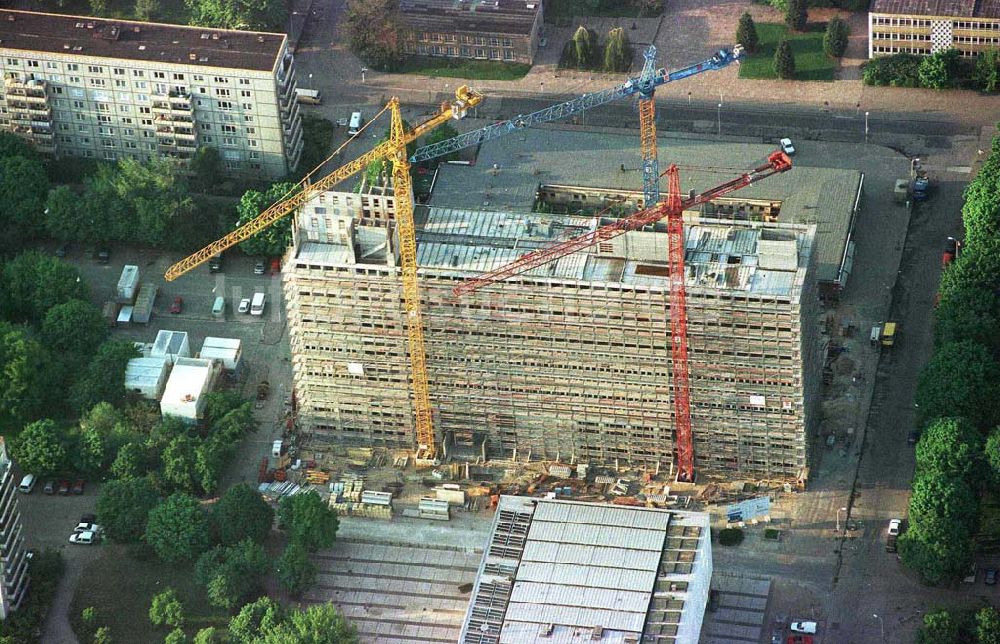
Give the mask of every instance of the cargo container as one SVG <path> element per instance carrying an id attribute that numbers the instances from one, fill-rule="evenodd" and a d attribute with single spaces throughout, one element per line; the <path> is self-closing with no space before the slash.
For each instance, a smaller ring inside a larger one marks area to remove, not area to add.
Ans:
<path id="1" fill-rule="evenodd" d="M 152 316 L 153 305 L 159 288 L 153 285 L 147 284 L 140 287 L 135 301 L 134 310 L 132 314 L 132 321 L 141 324 L 147 324 Z"/>
<path id="2" fill-rule="evenodd" d="M 102 311 L 103 316 L 109 327 L 115 327 L 117 324 L 117 320 L 119 309 L 119 305 L 113 301 L 105 301 Z"/>
<path id="3" fill-rule="evenodd" d="M 172 364 L 179 358 L 186 358 L 191 357 L 188 336 L 186 332 L 166 330 L 160 330 L 157 335 L 150 353 L 150 357 L 165 358 Z"/>
<path id="4" fill-rule="evenodd" d="M 125 379 L 125 386 L 126 390 L 137 393 L 148 399 L 158 400 L 162 394 L 169 371 L 170 362 L 165 358 L 144 357 L 131 359 L 127 364 Z"/>
<path id="5" fill-rule="evenodd" d="M 119 309 L 117 318 L 116 325 L 126 325 L 131 323 L 134 318 L 134 307 L 131 305 L 124 305 Z"/>
<path id="6" fill-rule="evenodd" d="M 206 337 L 204 341 L 198 357 L 205 359 L 213 359 L 221 361 L 224 368 L 229 371 L 237 371 L 239 367 L 242 355 L 242 351 L 241 340 L 233 338 Z"/>
<path id="7" fill-rule="evenodd" d="M 322 100 L 321 94 L 319 90 L 300 88 L 296 88 L 295 91 L 296 97 L 298 102 L 304 104 L 317 105 L 321 104 Z"/>
<path id="8" fill-rule="evenodd" d="M 120 304 L 133 304 L 135 300 L 137 290 L 139 286 L 139 267 L 134 265 L 125 265 L 123 269 L 116 288 L 116 302 Z"/>

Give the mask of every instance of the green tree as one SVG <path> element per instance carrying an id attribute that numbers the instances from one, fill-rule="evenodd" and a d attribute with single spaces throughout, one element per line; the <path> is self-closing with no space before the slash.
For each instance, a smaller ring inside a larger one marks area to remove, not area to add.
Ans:
<path id="1" fill-rule="evenodd" d="M 223 631 L 215 627 L 207 627 L 199 630 L 193 640 L 193 644 L 214 644 L 222 641 Z"/>
<path id="2" fill-rule="evenodd" d="M 395 71 L 402 61 L 402 52 L 400 40 L 400 30 L 402 26 L 399 11 L 399 0 L 349 0 L 347 4 L 346 18 L 344 22 L 344 29 L 350 49 L 370 66 L 381 71 Z"/>
<path id="3" fill-rule="evenodd" d="M 632 55 L 632 49 L 625 31 L 620 27 L 616 27 L 609 31 L 604 51 L 604 65 L 605 71 L 616 72 L 623 72 L 627 71 L 631 65 Z"/>
<path id="4" fill-rule="evenodd" d="M 205 586 L 209 600 L 213 605 L 229 610 L 241 606 L 245 599 L 258 589 L 269 567 L 268 559 L 262 545 L 248 539 L 229 547 L 219 546 L 205 553 L 199 558 L 195 568 L 196 579 L 201 585 Z"/>
<path id="5" fill-rule="evenodd" d="M 88 290 L 77 269 L 59 259 L 45 255 L 36 251 L 28 251 L 19 255 L 3 266 L 3 280 L 5 292 L 4 302 L 0 302 L 6 319 L 15 322 L 40 322 L 51 308 L 74 299 L 87 300 L 89 295 Z"/>
<path id="6" fill-rule="evenodd" d="M 283 28 L 287 17 L 287 8 L 284 2 L 277 0 L 184 0 L 191 13 L 191 23 L 195 25 L 218 28 L 250 30 L 274 30 Z"/>
<path id="7" fill-rule="evenodd" d="M 184 631 L 180 628 L 176 628 L 169 633 L 168 633 L 164 640 L 164 644 L 187 644 L 187 637 Z"/>
<path id="8" fill-rule="evenodd" d="M 191 175 L 191 183 L 193 188 L 201 192 L 212 192 L 225 178 L 222 167 L 221 157 L 218 150 L 213 147 L 203 146 L 198 148 L 190 163 L 189 168 Z"/>
<path id="9" fill-rule="evenodd" d="M 240 394 L 234 391 L 221 391 L 205 394 L 204 399 L 204 423 L 209 426 L 214 426 L 220 419 L 231 411 L 241 406 L 246 402 Z"/>
<path id="10" fill-rule="evenodd" d="M 144 21 L 151 21 L 159 13 L 160 7 L 158 0 L 136 0 L 134 7 L 134 15 L 137 20 Z"/>
<path id="11" fill-rule="evenodd" d="M 991 272 L 997 262 L 996 253 L 1000 237 L 1000 152 L 996 151 L 997 146 L 996 142 L 1000 137 L 994 139 L 993 151 L 989 154 L 975 178 L 968 184 L 964 192 L 965 201 L 962 211 L 962 217 L 965 230 L 965 248 L 960 256 L 945 273 L 946 277 L 958 268 L 973 268 L 985 263 L 982 271 L 975 271 L 973 275 L 984 279 L 975 285 L 991 288 L 996 285 L 997 275 Z M 948 282 L 942 281 L 942 290 Z"/>
<path id="12" fill-rule="evenodd" d="M 958 644 L 959 626 L 950 612 L 945 609 L 929 612 L 924 615 L 922 626 L 918 633 L 917 644 Z"/>
<path id="13" fill-rule="evenodd" d="M 129 480 L 109 480 L 102 486 L 96 505 L 96 512 L 99 525 L 103 526 L 106 536 L 119 543 L 134 543 L 139 541 L 145 533 L 150 512 L 158 505 L 159 497 L 152 483 L 146 478 L 137 478 Z"/>
<path id="14" fill-rule="evenodd" d="M 267 228 L 240 244 L 240 248 L 248 255 L 260 255 L 277 256 L 283 254 L 285 250 L 291 243 L 291 217 L 284 217 Z M 275 203 L 290 196 L 297 190 L 294 184 L 280 182 L 274 184 L 265 192 L 250 190 L 244 193 L 237 207 L 238 219 L 236 223 L 236 228 L 254 219 L 262 212 Z"/>
<path id="15" fill-rule="evenodd" d="M 73 385 L 70 395 L 75 407 L 80 411 L 92 408 L 97 403 L 104 401 L 120 406 L 125 397 L 125 371 L 129 360 L 140 355 L 131 341 L 113 339 L 105 342 L 101 345 L 83 373 Z"/>
<path id="16" fill-rule="evenodd" d="M 740 18 L 736 34 L 736 42 L 744 48 L 749 54 L 757 51 L 759 47 L 759 36 L 757 32 L 755 23 L 749 12 L 744 12 Z"/>
<path id="17" fill-rule="evenodd" d="M 785 22 L 789 29 L 799 32 L 804 31 L 808 21 L 808 10 L 806 0 L 788 0 L 788 7 L 785 14 Z"/>
<path id="18" fill-rule="evenodd" d="M 106 339 L 108 332 L 107 322 L 103 318 L 102 312 L 89 302 L 77 299 L 72 299 L 62 303 L 54 305 L 45 313 L 41 327 L 41 338 L 53 353 L 58 356 L 69 371 L 74 372 L 80 369 L 94 353 L 99 345 Z"/>
<path id="19" fill-rule="evenodd" d="M 782 39 L 777 47 L 774 58 L 774 64 L 775 70 L 779 78 L 784 79 L 795 79 L 795 61 L 789 40 Z"/>
<path id="20" fill-rule="evenodd" d="M 0 158 L 19 157 L 30 159 L 38 159 L 39 156 L 35 149 L 24 139 L 7 131 L 0 132 Z"/>
<path id="21" fill-rule="evenodd" d="M 592 67 L 596 53 L 596 34 L 591 30 L 582 25 L 576 31 L 572 38 L 573 61 L 578 69 L 583 69 Z"/>
<path id="22" fill-rule="evenodd" d="M 909 507 L 909 516 L 911 527 L 922 530 L 936 523 L 948 525 L 974 527 L 978 510 L 978 503 L 975 495 L 967 482 L 959 479 L 934 473 L 918 476 L 914 482 Z"/>
<path id="23" fill-rule="evenodd" d="M 972 558 L 971 535 L 963 526 L 942 527 L 937 526 L 929 530 L 917 529 L 912 527 L 900 536 L 897 544 L 900 558 L 904 565 L 918 573 L 922 580 L 928 584 L 940 584 L 959 577 L 967 568 Z"/>
<path id="24" fill-rule="evenodd" d="M 28 336 L 25 330 L 0 320 L 0 405 L 0 427 L 19 428 L 26 422 L 38 417 L 47 407 L 47 398 L 58 393 L 50 390 L 47 369 L 50 361 L 49 356 L 38 342 Z"/>
<path id="25" fill-rule="evenodd" d="M 223 443 L 218 437 L 213 436 L 202 441 L 196 446 L 194 467 L 200 489 L 206 495 L 214 494 L 217 490 L 223 469 L 232 452 L 232 447 Z"/>
<path id="26" fill-rule="evenodd" d="M 92 475 L 100 474 L 108 463 L 108 453 L 103 436 L 92 430 L 81 430 L 78 442 L 76 460 L 76 469 Z"/>
<path id="27" fill-rule="evenodd" d="M 283 622 L 285 615 L 282 606 L 269 597 L 265 596 L 253 602 L 244 605 L 236 615 L 231 618 L 228 628 L 229 639 L 234 644 L 257 644 L 263 634 L 274 630 Z"/>
<path id="28" fill-rule="evenodd" d="M 976 635 L 978 644 L 1000 644 L 1000 612 L 995 608 L 991 606 L 985 606 L 977 611 L 975 615 Z"/>
<path id="29" fill-rule="evenodd" d="M 995 402 L 1000 394 L 1000 368 L 985 347 L 968 340 L 948 344 L 939 348 L 921 372 L 915 397 L 921 419 L 925 422 L 938 417 L 955 416 L 967 418 L 980 430 L 985 430 L 998 424 L 998 409 Z"/>
<path id="30" fill-rule="evenodd" d="M 969 287 L 953 289 L 942 294 L 937 308 L 934 313 L 934 327 L 935 345 L 939 347 L 965 339 L 974 341 L 988 348 L 995 353 L 1000 349 L 1000 335 L 997 331 L 1000 327 L 1000 301 L 991 289 Z"/>
<path id="31" fill-rule="evenodd" d="M 81 196 L 76 193 L 72 187 L 65 185 L 59 185 L 50 190 L 47 196 L 43 212 L 43 226 L 45 234 L 54 239 L 66 242 L 70 241 L 91 242 L 100 240 L 96 235 L 95 227 L 90 224 L 88 217 L 80 216 L 81 206 Z"/>
<path id="32" fill-rule="evenodd" d="M 162 244 L 176 219 L 190 214 L 193 209 L 193 202 L 187 192 L 187 182 L 178 163 L 172 160 L 155 158 L 144 162 L 128 158 L 119 161 L 113 180 L 113 189 L 127 208 L 128 224 L 127 229 L 130 233 L 126 239 L 155 246 Z"/>
<path id="33" fill-rule="evenodd" d="M 149 618 L 151 623 L 155 626 L 168 626 L 179 627 L 183 626 L 185 619 L 183 606 L 176 592 L 173 588 L 166 588 L 165 590 L 155 595 L 152 599 L 149 611 Z"/>
<path id="34" fill-rule="evenodd" d="M 45 419 L 28 424 L 17 438 L 14 453 L 23 470 L 41 477 L 49 476 L 58 472 L 64 467 L 66 460 L 66 453 L 63 443 L 63 435 L 59 428 L 53 420 Z"/>
<path id="35" fill-rule="evenodd" d="M 984 455 L 987 467 L 992 477 L 994 486 L 1000 486 L 1000 427 L 992 429 L 985 443 L 984 450 Z"/>
<path id="36" fill-rule="evenodd" d="M 256 429 L 256 422 L 254 418 L 252 404 L 248 402 L 244 402 L 237 407 L 227 412 L 216 422 L 212 423 L 212 435 L 224 443 L 230 445 L 235 443 Z"/>
<path id="37" fill-rule="evenodd" d="M 333 149 L 333 140 L 336 133 L 334 123 L 329 120 L 312 115 L 302 115 L 302 133 L 303 146 L 298 168 L 301 175 L 304 176 L 312 171 L 329 157 Z"/>
<path id="38" fill-rule="evenodd" d="M 195 450 L 200 445 L 201 441 L 182 434 L 172 439 L 162 454 L 163 472 L 164 479 L 176 489 L 190 493 L 194 491 L 197 484 L 195 468 Z"/>
<path id="39" fill-rule="evenodd" d="M 846 51 L 849 41 L 849 27 L 846 21 L 839 17 L 833 17 L 827 24 L 823 41 L 824 51 L 828 56 L 839 58 L 843 56 Z"/>
<path id="40" fill-rule="evenodd" d="M 209 547 L 209 532 L 205 514 L 196 499 L 184 493 L 175 493 L 149 512 L 144 539 L 153 549 L 159 558 L 168 563 L 176 563 L 193 560 Z"/>
<path id="41" fill-rule="evenodd" d="M 0 254 L 12 254 L 18 251 L 42 229 L 39 223 L 42 218 L 49 186 L 49 181 L 41 162 L 36 159 L 17 156 L 0 157 L 0 225 L 4 233 L 4 243 Z"/>
<path id="42" fill-rule="evenodd" d="M 921 86 L 927 88 L 940 90 L 951 86 L 955 80 L 960 62 L 959 53 L 957 49 L 940 51 L 924 57 L 920 64 L 918 72 Z"/>
<path id="43" fill-rule="evenodd" d="M 306 493 L 283 497 L 280 503 L 278 511 L 279 526 L 289 531 L 292 541 L 300 543 L 309 551 L 314 551 L 319 548 L 330 548 L 334 542 L 339 525 L 336 512 L 323 502 L 315 490 Z"/>
<path id="44" fill-rule="evenodd" d="M 343 618 L 332 603 L 313 605 L 302 611 L 291 611 L 284 621 L 271 631 L 263 633 L 263 644 L 352 644 L 358 641 L 355 627 Z"/>
<path id="45" fill-rule="evenodd" d="M 292 541 L 287 546 L 282 554 L 276 562 L 276 573 L 282 588 L 294 597 L 298 597 L 314 583 L 317 573 L 317 568 L 315 564 L 310 558 L 307 549 L 296 541 Z"/>
<path id="46" fill-rule="evenodd" d="M 274 517 L 274 511 L 257 489 L 247 484 L 238 484 L 229 488 L 213 506 L 211 520 L 213 532 L 223 545 L 233 545 L 247 539 L 261 544 L 271 531 Z"/>
<path id="47" fill-rule="evenodd" d="M 93 644 L 111 644 L 112 641 L 110 627 L 106 626 L 101 626 L 96 629 L 93 639 Z"/>
<path id="48" fill-rule="evenodd" d="M 970 483 L 976 480 L 982 471 L 982 451 L 983 441 L 981 433 L 967 421 L 960 418 L 938 418 L 930 423 L 923 432 L 916 448 L 917 473 L 921 476 L 932 476 L 942 478 L 955 477 Z"/>
<path id="49" fill-rule="evenodd" d="M 121 480 L 135 480 L 143 477 L 149 469 L 148 449 L 142 444 L 138 442 L 130 442 L 121 446 L 111 466 L 111 474 Z"/>
<path id="50" fill-rule="evenodd" d="M 995 48 L 991 48 L 984 51 L 977 57 L 974 78 L 977 87 L 981 90 L 990 93 L 995 93 L 1000 90 L 1000 49 Z"/>

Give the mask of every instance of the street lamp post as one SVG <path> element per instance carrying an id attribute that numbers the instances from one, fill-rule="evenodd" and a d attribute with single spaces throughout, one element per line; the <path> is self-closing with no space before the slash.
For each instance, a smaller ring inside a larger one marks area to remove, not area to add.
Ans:
<path id="1" fill-rule="evenodd" d="M 839 534 L 840 530 L 840 513 L 845 511 L 846 513 L 847 509 L 846 507 L 842 507 L 837 510 L 836 519 L 836 530 Z"/>
<path id="2" fill-rule="evenodd" d="M 865 113 L 865 141 L 866 145 L 868 143 L 869 127 L 869 113 L 867 110 Z"/>
<path id="3" fill-rule="evenodd" d="M 877 614 L 873 614 L 873 618 L 879 619 L 880 626 L 881 636 L 881 642 L 885 642 L 884 622 L 882 618 Z"/>
<path id="4" fill-rule="evenodd" d="M 722 103 L 720 102 L 717 107 L 718 107 L 717 111 L 718 115 L 718 135 L 721 136 L 721 113 Z"/>

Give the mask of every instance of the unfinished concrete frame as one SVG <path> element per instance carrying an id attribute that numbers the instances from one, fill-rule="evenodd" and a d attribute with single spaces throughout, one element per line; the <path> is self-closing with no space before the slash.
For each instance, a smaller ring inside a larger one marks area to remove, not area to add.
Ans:
<path id="1" fill-rule="evenodd" d="M 435 426 L 449 453 L 630 465 L 669 468 L 674 458 L 665 233 L 630 233 L 611 244 L 559 260 L 565 262 L 481 290 L 458 301 L 449 292 L 474 259 L 498 266 L 520 253 L 501 238 L 485 238 L 426 226 L 421 236 L 421 279 L 426 344 Z M 412 448 L 414 435 L 399 274 L 391 221 L 379 211 L 392 205 L 382 197 L 328 193 L 296 216 L 295 249 L 284 270 L 296 390 L 302 426 L 316 438 L 356 445 Z M 817 327 L 819 311 L 813 278 L 815 226 L 725 222 L 733 234 L 758 234 L 762 250 L 769 235 L 795 240 L 791 283 L 773 294 L 726 288 L 740 267 L 722 265 L 719 275 L 708 273 L 710 286 L 689 282 L 688 298 L 692 417 L 697 471 L 722 475 L 794 478 L 807 461 L 807 433 L 817 417 L 820 358 Z M 520 249 L 542 244 L 537 221 L 516 237 Z M 606 277 L 641 255 L 630 284 Z M 534 216 L 584 225 L 578 217 Z M 566 279 L 566 274 L 590 275 L 593 279 Z M 487 212 L 462 216 L 504 217 Z"/>

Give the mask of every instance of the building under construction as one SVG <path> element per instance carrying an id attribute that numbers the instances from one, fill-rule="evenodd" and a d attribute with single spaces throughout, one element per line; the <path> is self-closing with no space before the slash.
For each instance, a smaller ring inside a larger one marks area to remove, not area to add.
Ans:
<path id="1" fill-rule="evenodd" d="M 667 233 L 659 228 L 631 232 L 457 299 L 450 292 L 460 280 L 501 267 L 525 253 L 602 224 L 596 217 L 426 208 L 417 211 L 418 257 L 429 386 L 436 430 L 447 454 L 469 457 L 551 459 L 599 464 L 644 465 L 666 471 L 674 461 Z M 728 476 L 795 477 L 807 461 L 807 434 L 817 418 L 822 353 L 817 330 L 816 225 L 705 219 L 697 213 L 687 213 L 686 248 L 692 428 L 697 471 Z M 397 240 L 391 195 L 326 192 L 296 213 L 293 248 L 284 272 L 300 424 L 313 438 L 374 447 L 413 448 L 415 441 Z"/>

